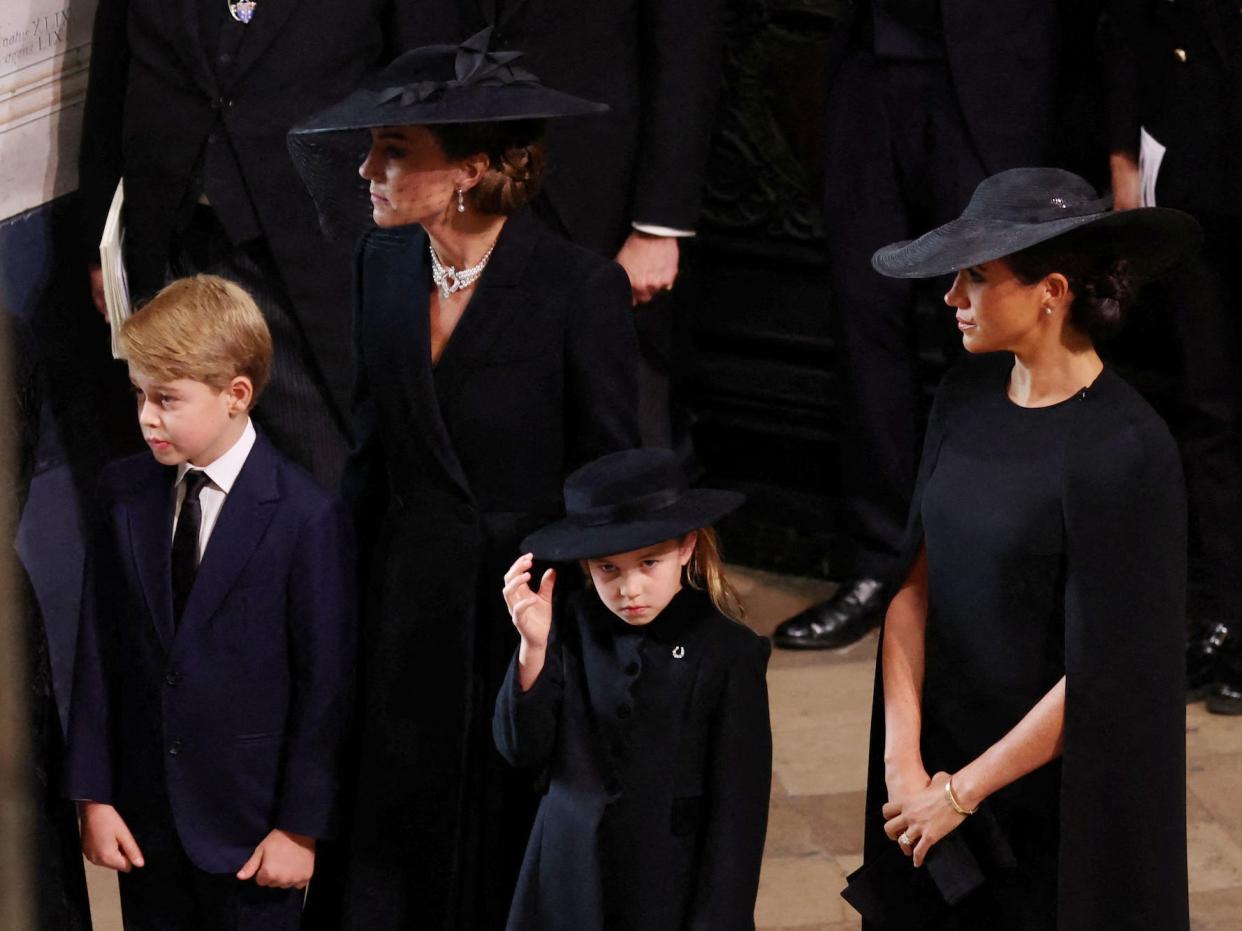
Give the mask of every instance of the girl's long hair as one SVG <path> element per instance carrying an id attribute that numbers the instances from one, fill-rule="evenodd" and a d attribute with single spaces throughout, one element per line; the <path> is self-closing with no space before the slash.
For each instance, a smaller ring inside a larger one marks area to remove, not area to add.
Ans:
<path id="1" fill-rule="evenodd" d="M 686 580 L 692 588 L 706 592 L 716 609 L 728 617 L 739 622 L 745 618 L 744 607 L 724 573 L 718 538 L 715 529 L 709 526 L 698 529 L 694 551 L 686 568 Z"/>

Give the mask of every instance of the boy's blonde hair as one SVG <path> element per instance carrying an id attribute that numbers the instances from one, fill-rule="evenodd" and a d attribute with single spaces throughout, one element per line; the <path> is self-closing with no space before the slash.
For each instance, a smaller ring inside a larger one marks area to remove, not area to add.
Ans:
<path id="1" fill-rule="evenodd" d="M 184 378 L 206 384 L 220 392 L 239 374 L 248 377 L 253 387 L 252 407 L 269 379 L 272 361 L 272 341 L 268 327 L 253 298 L 241 286 L 215 275 L 197 275 L 172 281 L 122 325 L 120 337 L 123 358 L 136 369 L 163 382 Z"/>

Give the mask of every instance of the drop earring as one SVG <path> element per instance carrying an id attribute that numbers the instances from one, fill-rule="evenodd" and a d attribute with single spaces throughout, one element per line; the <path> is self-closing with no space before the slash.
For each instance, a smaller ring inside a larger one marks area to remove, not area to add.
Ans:
<path id="1" fill-rule="evenodd" d="M 464 213 L 466 209 L 464 202 L 464 191 L 459 187 L 456 192 L 457 200 L 457 212 Z"/>

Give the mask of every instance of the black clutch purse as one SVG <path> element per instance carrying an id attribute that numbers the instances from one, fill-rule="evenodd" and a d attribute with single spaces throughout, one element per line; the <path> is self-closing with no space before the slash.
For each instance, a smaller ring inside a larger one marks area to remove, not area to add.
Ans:
<path id="1" fill-rule="evenodd" d="M 926 859 L 922 870 L 917 870 L 894 842 L 888 845 L 847 877 L 847 886 L 840 894 L 866 920 L 883 924 L 925 920 L 929 914 L 957 904 L 986 882 L 986 873 L 998 869 L 1012 868 L 1016 862 L 1012 849 L 994 815 L 984 806 L 954 831 L 934 846 Z"/>

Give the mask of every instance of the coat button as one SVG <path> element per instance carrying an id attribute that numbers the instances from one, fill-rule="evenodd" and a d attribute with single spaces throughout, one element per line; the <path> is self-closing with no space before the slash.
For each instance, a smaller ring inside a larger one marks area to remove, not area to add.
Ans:
<path id="1" fill-rule="evenodd" d="M 1185 63 L 1188 58 L 1187 52 L 1181 48 L 1174 48 L 1173 53 L 1179 62 Z"/>
<path id="2" fill-rule="evenodd" d="M 179 676 L 174 672 L 170 671 L 166 675 L 164 680 L 166 685 L 170 687 L 174 687 L 180 682 Z"/>
<path id="3" fill-rule="evenodd" d="M 635 661 L 631 661 L 625 668 L 625 673 L 629 676 L 636 676 L 640 670 L 639 664 Z"/>
<path id="4" fill-rule="evenodd" d="M 618 718 L 625 719 L 629 718 L 632 712 L 632 707 L 628 704 L 623 704 L 618 707 L 617 712 Z"/>
<path id="5" fill-rule="evenodd" d="M 178 755 L 182 746 L 182 741 L 179 739 L 175 739 L 170 744 L 168 748 L 168 754 L 174 757 Z"/>

